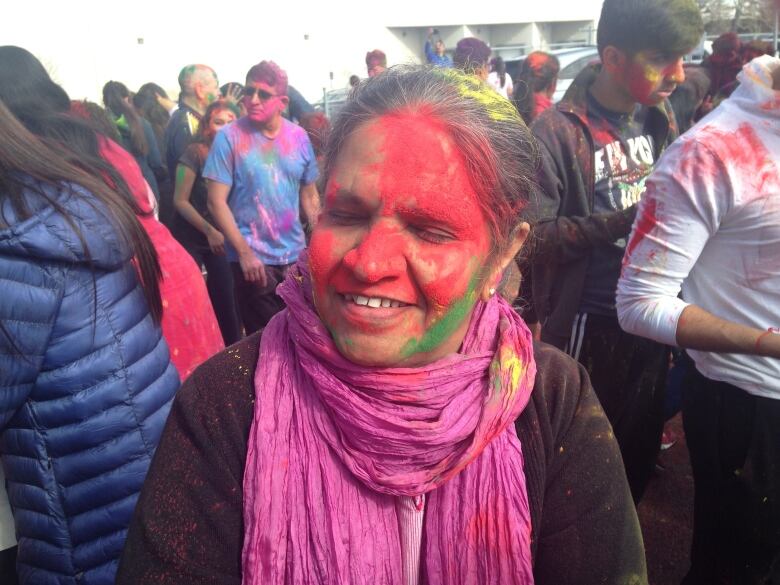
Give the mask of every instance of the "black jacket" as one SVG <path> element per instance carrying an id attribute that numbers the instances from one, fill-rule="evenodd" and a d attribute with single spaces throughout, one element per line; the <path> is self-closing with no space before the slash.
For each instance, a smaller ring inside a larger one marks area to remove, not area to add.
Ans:
<path id="1" fill-rule="evenodd" d="M 544 112 L 533 122 L 531 129 L 538 141 L 541 153 L 541 162 L 538 179 L 541 189 L 529 205 L 527 216 L 534 226 L 532 237 L 533 247 L 532 265 L 534 310 L 542 327 L 542 339 L 560 348 L 564 347 L 580 302 L 591 251 L 595 246 L 610 243 L 629 234 L 635 215 L 635 206 L 622 211 L 593 214 L 595 183 L 594 157 L 596 148 L 587 122 L 587 92 L 599 72 L 595 66 L 582 71 L 574 81 L 560 103 Z M 678 136 L 671 106 L 666 101 L 659 106 L 647 108 L 647 127 L 654 140 L 656 161 L 664 149 Z"/>

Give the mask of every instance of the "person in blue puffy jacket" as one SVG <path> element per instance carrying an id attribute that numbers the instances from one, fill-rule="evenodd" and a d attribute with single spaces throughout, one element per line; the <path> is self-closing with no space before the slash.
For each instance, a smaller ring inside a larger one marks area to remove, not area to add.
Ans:
<path id="1" fill-rule="evenodd" d="M 154 247 L 135 216 L 138 210 L 124 182 L 115 177 L 116 189 L 109 189 L 90 160 L 76 160 L 30 134 L 0 101 L 0 352 L 0 451 L 18 544 L 17 559 L 18 582 L 24 584 L 112 585 L 134 507 L 179 382 L 160 328 L 162 306 L 159 290 L 160 269 Z M 0 534 L 10 527 L 0 524 Z"/>

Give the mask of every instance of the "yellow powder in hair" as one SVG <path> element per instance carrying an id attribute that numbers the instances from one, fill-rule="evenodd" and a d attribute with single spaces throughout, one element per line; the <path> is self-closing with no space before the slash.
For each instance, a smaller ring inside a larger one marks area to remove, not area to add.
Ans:
<path id="1" fill-rule="evenodd" d="M 499 94 L 489 86 L 473 76 L 454 69 L 436 69 L 444 76 L 456 82 L 459 92 L 463 97 L 474 100 L 483 106 L 490 117 L 495 121 L 508 122 L 521 120 L 518 112 L 511 102 Z"/>

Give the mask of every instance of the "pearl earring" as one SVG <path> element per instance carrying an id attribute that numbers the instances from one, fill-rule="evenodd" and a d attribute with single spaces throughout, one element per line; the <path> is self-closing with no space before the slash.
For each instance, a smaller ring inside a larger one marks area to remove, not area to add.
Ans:
<path id="1" fill-rule="evenodd" d="M 496 291 L 496 289 L 491 287 L 489 290 L 489 294 L 491 297 L 495 295 Z"/>

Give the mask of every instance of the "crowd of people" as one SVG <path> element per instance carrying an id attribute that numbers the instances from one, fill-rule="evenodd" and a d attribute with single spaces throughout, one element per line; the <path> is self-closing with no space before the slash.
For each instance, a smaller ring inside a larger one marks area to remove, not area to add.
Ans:
<path id="1" fill-rule="evenodd" d="M 71 100 L 29 50 L 0 46 L 0 575 L 4 584 L 129 584 L 647 584 L 645 553 L 636 508 L 654 474 L 673 380 L 677 380 L 695 487 L 691 566 L 682 584 L 766 584 L 780 578 L 780 59 L 725 34 L 700 67 L 682 64 L 705 31 L 694 0 L 604 0 L 597 36 L 599 61 L 582 70 L 559 103 L 553 101 L 560 64 L 550 52 L 531 52 L 514 77 L 483 40 L 460 39 L 451 55 L 433 27 L 424 46 L 425 65 L 389 65 L 380 49 L 366 53 L 367 80 L 352 79 L 349 100 L 333 121 L 307 103 L 278 64 L 266 59 L 249 68 L 244 82 L 221 85 L 213 68 L 195 63 L 180 70 L 176 102 L 155 82 L 133 91 L 114 79 L 103 86 L 103 104 Z"/>

